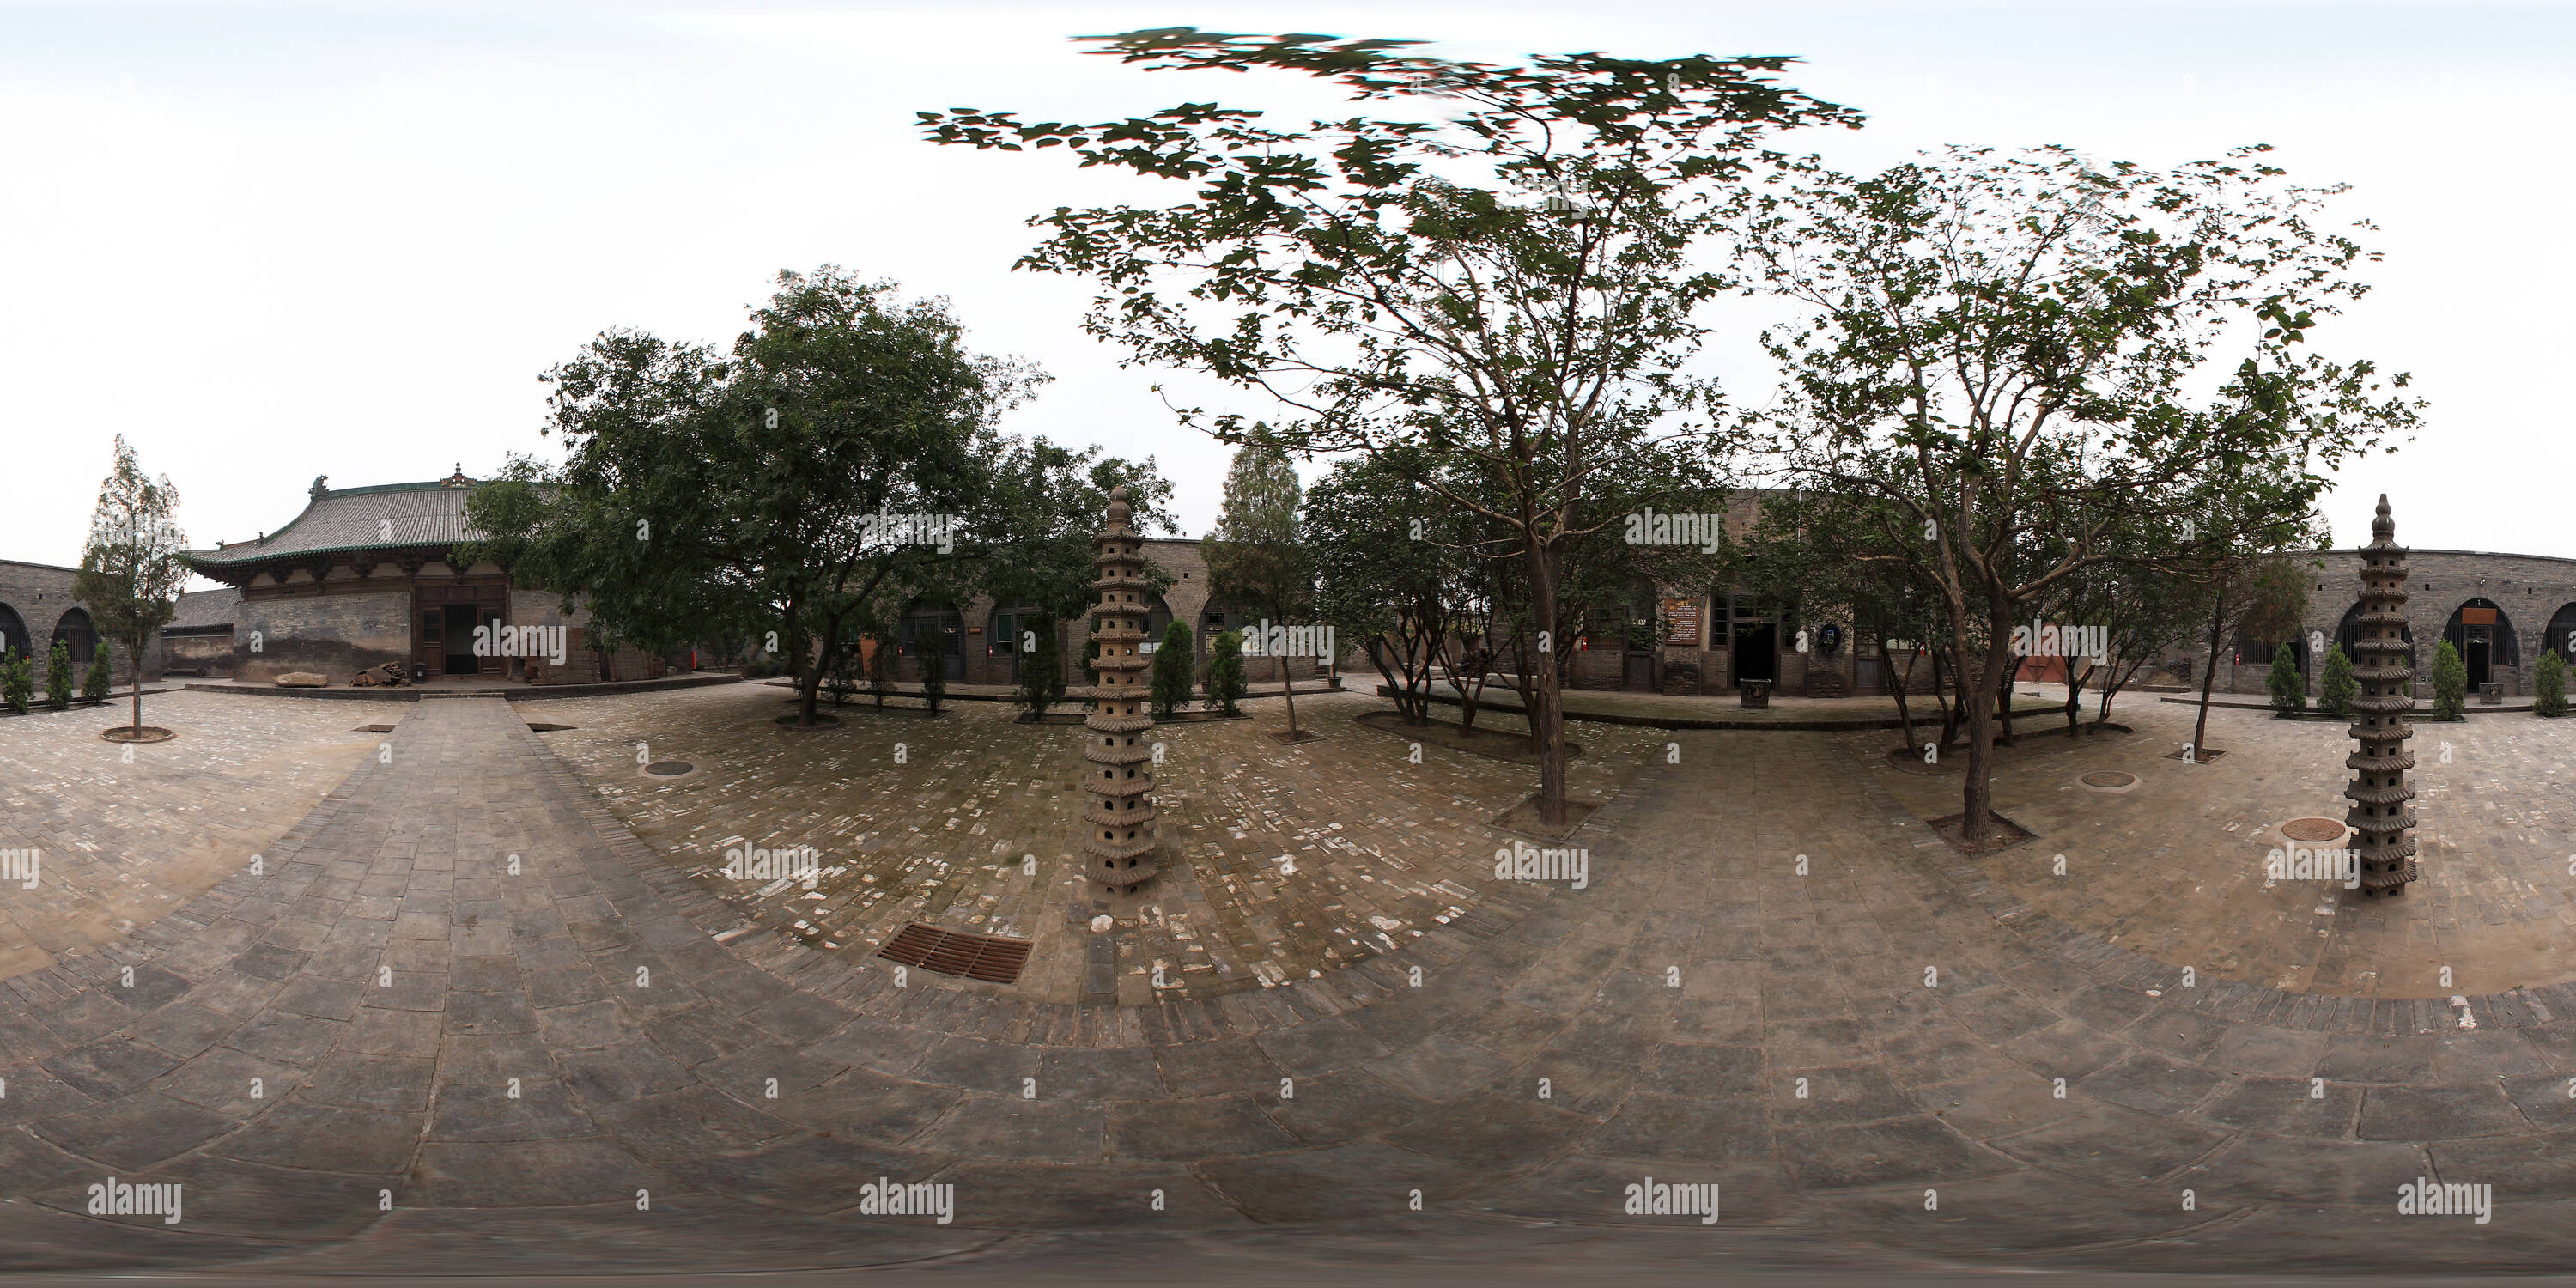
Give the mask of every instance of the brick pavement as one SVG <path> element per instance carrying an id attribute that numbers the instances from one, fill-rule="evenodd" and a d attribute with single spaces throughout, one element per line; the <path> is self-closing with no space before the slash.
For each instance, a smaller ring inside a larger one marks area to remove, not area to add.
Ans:
<path id="1" fill-rule="evenodd" d="M 226 881 L 115 946 L 0 986 L 0 1264 L 14 1269 L 209 1266 L 278 1273 L 721 1270 L 1006 1259 L 1005 1234 L 1118 1230 L 1149 1251 L 1181 1238 L 1250 1255 L 1283 1247 L 1261 1227 L 1296 1227 L 1296 1249 L 1402 1247 L 1492 1266 L 1581 1239 L 1653 1259 L 1875 1246 L 1941 1262 L 2128 1269 L 2560 1269 L 2576 1229 L 2575 987 L 2469 998 L 2482 1023 L 2463 1031 L 2440 1004 L 2292 994 L 2220 979 L 2181 989 L 2174 969 L 2056 919 L 1934 843 L 1919 817 L 1825 736 L 1682 735 L 1679 765 L 1651 758 L 1578 836 L 1594 857 L 1589 889 L 1512 882 L 1392 953 L 1278 988 L 1090 1007 L 896 984 L 882 966 L 738 930 L 740 916 L 635 836 L 501 702 L 451 701 L 408 711 L 390 765 L 369 761 L 274 847 L 287 863 Z M 2493 1219 L 2394 1216 L 2395 1186 L 2419 1176 L 2494 1186 Z M 1722 1219 L 1627 1214 L 1623 1189 L 1646 1179 L 1722 1183 Z M 186 1218 L 82 1215 L 88 1184 L 182 1183 Z M 953 1185 L 953 1220 L 860 1212 L 863 1185 L 880 1179 Z"/>

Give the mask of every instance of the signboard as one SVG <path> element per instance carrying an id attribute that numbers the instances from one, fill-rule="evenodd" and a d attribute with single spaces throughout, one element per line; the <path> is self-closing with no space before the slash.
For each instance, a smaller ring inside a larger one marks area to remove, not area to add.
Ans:
<path id="1" fill-rule="evenodd" d="M 2464 607 L 2460 610 L 2462 625 L 2492 625 L 2496 623 L 2498 610 L 2491 608 Z"/>
<path id="2" fill-rule="evenodd" d="M 1668 645 L 1679 647 L 1698 647 L 1700 642 L 1699 601 L 1695 599 L 1665 599 L 1663 603 L 1662 613 L 1670 627 Z"/>

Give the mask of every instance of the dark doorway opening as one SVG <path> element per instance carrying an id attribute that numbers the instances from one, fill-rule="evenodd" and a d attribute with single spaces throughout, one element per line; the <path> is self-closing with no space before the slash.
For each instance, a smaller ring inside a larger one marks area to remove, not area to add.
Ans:
<path id="1" fill-rule="evenodd" d="M 2489 682 L 2491 674 L 2491 645 L 2489 637 L 2490 626 L 2468 626 L 2466 630 L 2466 646 L 2464 660 L 2468 683 L 2472 688 Z"/>
<path id="2" fill-rule="evenodd" d="M 1730 681 L 1737 686 L 1748 680 L 1775 681 L 1777 670 L 1777 627 L 1774 622 L 1737 622 L 1733 624 L 1730 653 Z"/>
<path id="3" fill-rule="evenodd" d="M 478 673 L 479 663 L 473 647 L 478 611 L 476 604 L 451 604 L 443 606 L 444 673 L 454 675 Z"/>

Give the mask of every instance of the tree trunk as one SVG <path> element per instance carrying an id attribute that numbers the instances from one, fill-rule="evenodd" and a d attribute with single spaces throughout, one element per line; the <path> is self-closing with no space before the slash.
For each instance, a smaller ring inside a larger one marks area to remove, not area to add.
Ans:
<path id="1" fill-rule="evenodd" d="M 1882 678 L 1898 708 L 1902 733 L 1902 747 L 1909 752 L 1914 751 L 1913 726 L 1907 692 L 1915 659 L 1910 653 L 1904 675 L 1900 678 L 1897 674 L 1883 630 L 1876 635 L 1878 650 L 1882 664 Z"/>
<path id="2" fill-rule="evenodd" d="M 1288 659 L 1284 651 L 1278 659 L 1279 669 L 1283 684 L 1283 693 L 1286 698 L 1290 740 L 1295 741 L 1298 733 L 1293 698 L 1293 684 L 1288 673 Z"/>
<path id="3" fill-rule="evenodd" d="M 2015 739 L 2013 712 L 2018 675 L 2027 659 L 2016 655 L 2004 672 L 1997 699 L 1998 717 L 2001 723 L 2000 742 L 2004 745 L 2014 745 Z"/>
<path id="4" fill-rule="evenodd" d="M 1986 654 L 1972 676 L 1967 667 L 1968 648 L 1964 625 L 1954 629 L 1954 642 L 1959 654 L 1960 678 L 1967 718 L 1968 758 L 1963 794 L 1962 841 L 1973 846 L 1989 840 L 1993 833 L 1991 814 L 1994 716 L 1992 703 L 1988 700 L 1992 679 L 2003 675 L 2010 628 L 2004 620 L 2009 614 L 1999 611 L 1993 614 L 1999 628 L 1992 631 Z"/>
<path id="5" fill-rule="evenodd" d="M 1542 825 L 1552 828 L 1564 826 L 1567 816 L 1567 774 L 1565 736 L 1556 652 L 1567 643 L 1554 637 L 1558 603 L 1556 572 L 1548 553 L 1532 533 L 1525 538 L 1525 553 L 1530 563 L 1533 625 L 1541 631 L 1534 696 L 1537 704 L 1528 712 L 1531 734 L 1537 750 L 1540 771 L 1539 816 Z"/>
<path id="6" fill-rule="evenodd" d="M 2208 638 L 2209 657 L 2205 672 L 2194 736 L 2191 745 L 2191 758 L 2196 761 L 2207 748 L 2205 737 L 2207 719 L 2216 665 L 2216 658 L 2226 613 L 2226 596 L 2223 589 L 2218 593 Z"/>
<path id="7" fill-rule="evenodd" d="M 2080 721 L 2080 695 L 2083 682 L 2091 679 L 2100 667 L 2088 667 L 2082 677 L 2075 676 L 2071 660 L 2067 663 L 2068 693 L 2065 705 L 2066 733 L 2070 740 L 2078 735 Z"/>
<path id="8" fill-rule="evenodd" d="M 1960 687 L 1957 676 L 1953 673 L 1948 679 L 1948 686 L 1945 692 L 1944 665 L 1945 650 L 1931 649 L 1929 653 L 1932 665 L 1936 702 L 1942 711 L 1943 719 L 1938 747 L 1945 750 L 1953 746 L 1959 721 L 1959 710 L 1954 700 Z"/>
<path id="9" fill-rule="evenodd" d="M 131 687 L 131 704 L 133 736 L 139 738 L 141 726 L 140 709 L 140 658 L 141 650 L 129 646 L 129 675 Z"/>

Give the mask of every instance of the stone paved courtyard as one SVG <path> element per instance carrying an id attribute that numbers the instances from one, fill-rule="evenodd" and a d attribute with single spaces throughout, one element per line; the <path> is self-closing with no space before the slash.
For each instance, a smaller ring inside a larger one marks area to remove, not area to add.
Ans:
<path id="1" fill-rule="evenodd" d="M 1504 1262 L 1581 1244 L 1654 1262 L 1890 1248 L 1919 1265 L 2181 1269 L 2563 1270 L 2576 1252 L 2576 986 L 2466 995 L 2479 1026 L 2465 1029 L 2432 989 L 2401 1000 L 2286 991 L 2164 963 L 2053 911 L 1935 840 L 1909 796 L 1946 780 L 1858 773 L 1847 735 L 1683 733 L 1677 765 L 1646 755 L 1576 838 L 1592 855 L 1589 887 L 1488 881 L 1478 900 L 1380 955 L 1273 987 L 1105 1006 L 896 982 L 883 962 L 760 933 L 668 851 L 617 822 L 688 818 L 591 792 L 623 732 L 603 710 L 576 767 L 502 701 L 448 700 L 404 707 L 389 764 L 371 758 L 274 844 L 264 876 L 238 872 L 117 943 L 0 985 L 0 1264 L 15 1270 L 219 1266 L 250 1273 L 599 1273 L 913 1263 L 1007 1265 L 1028 1240 L 1113 1231 L 1136 1247 L 1314 1248 L 1313 1232 Z M 2389 1238 L 2396 1186 L 2419 1177 L 2492 1184 L 2493 1221 L 2422 1216 Z M 959 721 L 934 818 L 1003 815 Z M 181 1183 L 186 1220 L 85 1215 L 89 1184 Z M 1629 1214 L 1621 1194 L 1645 1180 L 1722 1184 L 1722 1219 Z M 953 1221 L 860 1213 L 861 1185 L 881 1179 L 954 1185 Z M 2040 802 L 2073 761 L 2030 760 L 2001 803 L 2056 845 Z M 702 727 L 655 715 L 656 756 L 718 746 L 719 704 Z M 1296 803 L 1308 784 L 1250 756 L 1235 792 Z M 2220 741 L 2258 768 L 2267 731 L 2249 714 Z M 1484 766 L 1444 768 L 1481 810 Z M 2468 756 L 2520 754 L 2506 730 Z M 2470 777 L 2425 813 L 2476 798 Z"/>
<path id="2" fill-rule="evenodd" d="M 112 944 L 222 880 L 304 817 L 381 739 L 352 729 L 390 718 L 332 704 L 234 701 L 200 694 L 153 694 L 144 699 L 145 722 L 175 731 L 172 741 L 134 746 L 129 764 L 123 747 L 100 740 L 99 730 L 131 721 L 128 705 L 37 712 L 0 721 L 0 849 L 35 849 L 40 853 L 34 887 L 9 882 L 0 893 L 0 978 L 42 968 L 62 953 Z"/>
<path id="3" fill-rule="evenodd" d="M 794 708 L 766 685 L 545 703 L 542 719 L 578 727 L 544 735 L 640 837 L 768 929 L 860 961 L 911 921 L 1035 940 L 1030 969 L 1011 995 L 1046 1000 L 1148 1000 L 1158 967 L 1169 991 L 1196 997 L 1277 985 L 1381 955 L 1476 905 L 1490 889 L 1494 850 L 1515 838 L 1489 822 L 1531 792 L 1532 771 L 1503 761 L 1431 750 L 1414 766 L 1407 739 L 1353 722 L 1386 704 L 1347 693 L 1299 698 L 1299 718 L 1325 737 L 1287 747 L 1266 736 L 1286 723 L 1278 701 L 1254 703 L 1257 720 L 1163 724 L 1153 733 L 1168 749 L 1156 783 L 1162 829 L 1176 856 L 1154 898 L 1118 935 L 1114 962 L 1086 956 L 1095 901 L 1074 872 L 1081 833 L 1080 727 L 1017 725 L 1015 706 L 957 703 L 934 721 L 916 710 L 856 703 L 838 709 L 842 728 L 781 734 L 770 719 Z M 1590 750 L 1575 766 L 1575 794 L 1602 800 L 1669 740 L 1654 730 L 1578 724 L 1571 735 Z M 725 879 L 726 851 L 748 843 L 768 850 L 813 846 L 825 871 L 818 885 Z M 659 781 L 636 764 L 636 746 L 697 766 L 681 780 Z M 1496 716 L 1493 727 L 1522 729 L 1516 717 Z"/>

